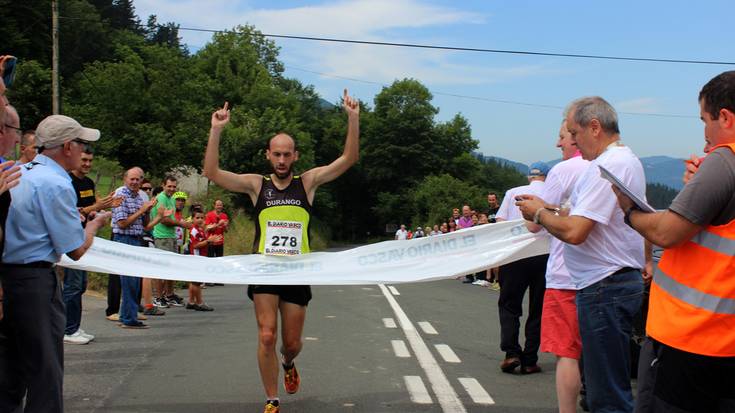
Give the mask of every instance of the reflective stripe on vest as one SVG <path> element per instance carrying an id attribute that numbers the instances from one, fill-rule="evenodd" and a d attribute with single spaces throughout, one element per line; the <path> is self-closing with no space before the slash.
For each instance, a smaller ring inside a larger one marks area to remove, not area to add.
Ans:
<path id="1" fill-rule="evenodd" d="M 658 286 L 672 296 L 696 307 L 710 311 L 714 313 L 735 315 L 735 299 L 725 298 L 705 293 L 698 290 L 679 283 L 661 270 L 657 268 L 654 273 L 654 280 Z"/>
<path id="2" fill-rule="evenodd" d="M 706 248 L 735 258 L 735 239 L 725 238 L 713 233 L 706 231 L 701 231 L 692 238 L 691 241 Z"/>
<path id="3" fill-rule="evenodd" d="M 712 357 L 735 357 L 735 219 L 726 224 L 706 227 L 682 245 L 666 249 L 654 275 L 650 293 L 647 333 L 656 340 L 683 351 Z M 735 153 L 735 143 L 724 145 Z"/>

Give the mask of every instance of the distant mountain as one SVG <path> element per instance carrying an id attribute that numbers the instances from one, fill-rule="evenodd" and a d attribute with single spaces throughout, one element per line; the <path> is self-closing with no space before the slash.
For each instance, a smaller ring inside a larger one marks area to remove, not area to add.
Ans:
<path id="1" fill-rule="evenodd" d="M 335 107 L 336 106 L 332 103 L 322 98 L 319 98 L 319 102 L 318 103 L 320 107 L 320 108 L 324 109 L 329 110 Z"/>
<path id="2" fill-rule="evenodd" d="M 644 167 L 646 178 L 648 183 L 659 183 L 670 187 L 678 191 L 682 189 L 683 185 L 682 179 L 685 169 L 684 160 L 665 156 L 652 156 L 640 158 Z"/>
<path id="3" fill-rule="evenodd" d="M 528 166 L 522 163 L 509 160 L 504 158 L 493 156 L 485 156 L 481 153 L 478 153 L 478 158 L 485 161 L 489 161 L 491 160 L 505 166 L 510 166 L 514 168 L 523 174 L 527 174 L 529 170 Z"/>
<path id="4" fill-rule="evenodd" d="M 678 191 L 683 187 L 682 178 L 685 169 L 684 160 L 667 156 L 650 156 L 641 158 L 640 159 L 643 165 L 647 183 L 655 183 L 665 185 Z M 511 166 L 523 174 L 528 174 L 529 167 L 522 163 L 495 156 L 485 156 L 481 153 L 474 154 L 481 160 L 492 160 L 504 165 Z M 561 159 L 547 161 L 550 167 L 561 161 Z"/>

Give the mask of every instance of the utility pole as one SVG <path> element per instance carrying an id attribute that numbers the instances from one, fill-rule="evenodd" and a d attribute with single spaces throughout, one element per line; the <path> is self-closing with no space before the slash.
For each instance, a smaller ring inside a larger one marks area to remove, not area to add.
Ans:
<path id="1" fill-rule="evenodd" d="M 59 37 L 58 14 L 58 0 L 51 0 L 52 12 L 52 114 L 59 114 L 60 108 L 59 79 L 59 43 L 58 41 Z"/>

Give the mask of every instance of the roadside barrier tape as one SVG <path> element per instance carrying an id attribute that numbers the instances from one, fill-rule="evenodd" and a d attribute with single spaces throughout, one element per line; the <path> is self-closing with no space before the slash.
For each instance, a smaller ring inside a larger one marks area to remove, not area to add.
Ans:
<path id="1" fill-rule="evenodd" d="M 94 244 L 78 262 L 64 256 L 58 265 L 70 268 L 90 271 L 160 279 L 235 284 L 308 285 L 347 285 L 418 282 L 429 281 L 474 273 L 521 259 L 549 253 L 548 235 L 530 233 L 522 220 L 518 220 L 474 227 L 446 234 L 409 240 L 386 241 L 337 252 L 317 252 L 294 256 L 269 256 L 257 254 L 211 258 L 189 255 L 182 255 L 153 248 L 132 246 L 95 237 Z"/>

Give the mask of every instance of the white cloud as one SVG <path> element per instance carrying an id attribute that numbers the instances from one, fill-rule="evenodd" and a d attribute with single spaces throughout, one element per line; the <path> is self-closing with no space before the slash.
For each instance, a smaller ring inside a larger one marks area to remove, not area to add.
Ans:
<path id="1" fill-rule="evenodd" d="M 618 102 L 614 105 L 617 111 L 621 112 L 644 113 L 657 113 L 661 112 L 659 102 L 655 98 L 649 97 L 641 97 L 624 101 Z"/>
<path id="2" fill-rule="evenodd" d="M 448 40 L 437 38 L 416 40 L 416 29 L 485 23 L 486 16 L 453 8 L 434 5 L 418 0 L 342 0 L 292 8 L 257 9 L 242 2 L 211 0 L 204 2 L 197 0 L 138 0 L 135 7 L 141 16 L 157 14 L 160 22 L 175 21 L 183 27 L 226 29 L 242 24 L 251 24 L 264 33 L 396 42 L 441 43 Z M 335 76 L 358 78 L 378 82 L 389 83 L 398 78 L 412 77 L 428 84 L 487 84 L 546 72 L 541 64 L 510 67 L 493 67 L 459 64 L 457 52 L 362 45 L 327 43 L 277 39 L 277 43 L 284 49 L 281 58 L 286 64 Z M 212 33 L 182 32 L 183 40 L 194 49 L 201 47 L 210 39 Z M 407 41 L 407 32 L 412 36 Z"/>

